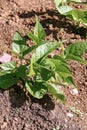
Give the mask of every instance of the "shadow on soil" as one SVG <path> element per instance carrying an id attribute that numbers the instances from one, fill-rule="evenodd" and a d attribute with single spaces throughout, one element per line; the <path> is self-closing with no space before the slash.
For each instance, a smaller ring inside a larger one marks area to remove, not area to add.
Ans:
<path id="1" fill-rule="evenodd" d="M 61 29 L 62 28 L 68 33 L 72 33 L 77 34 L 81 36 L 81 38 L 86 38 L 87 32 L 87 28 L 83 27 L 79 27 L 72 22 L 64 16 L 59 14 L 57 11 L 53 10 L 48 10 L 45 12 L 35 12 L 35 11 L 19 14 L 18 14 L 20 18 L 25 19 L 26 17 L 26 19 L 30 18 L 35 17 L 36 14 L 39 18 L 39 16 L 41 17 L 40 22 L 45 29 L 45 30 L 48 36 L 49 35 L 52 33 L 55 39 L 57 40 L 57 38 L 58 30 L 51 29 L 50 30 L 49 25 L 52 25 L 52 28 L 57 28 Z M 35 26 L 35 22 L 33 22 L 30 24 L 28 25 Z"/>
<path id="2" fill-rule="evenodd" d="M 41 106 L 43 106 L 41 107 L 47 110 L 53 110 L 55 106 L 55 104 L 52 100 L 52 97 L 48 95 L 46 95 L 41 99 L 37 99 L 28 94 L 25 93 L 27 92 L 22 91 L 24 90 L 19 87 L 21 86 L 14 86 L 14 88 L 11 88 L 9 91 L 9 93 L 11 105 L 13 108 L 19 108 L 23 106 L 23 105 L 26 101 L 26 99 L 29 103 L 29 107 L 30 105 L 31 107 L 32 103 L 38 104 L 37 103 Z"/>

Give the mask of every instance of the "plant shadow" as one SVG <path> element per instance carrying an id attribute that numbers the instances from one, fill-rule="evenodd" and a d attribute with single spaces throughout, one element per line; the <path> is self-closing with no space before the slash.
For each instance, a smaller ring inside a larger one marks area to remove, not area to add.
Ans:
<path id="1" fill-rule="evenodd" d="M 87 32 L 87 28 L 83 27 L 78 27 L 78 26 L 74 24 L 75 23 L 69 20 L 69 19 L 64 16 L 59 14 L 58 11 L 54 10 L 49 10 L 49 9 L 43 12 L 39 12 L 33 11 L 31 12 L 29 11 L 26 13 L 19 14 L 19 17 L 23 19 L 26 19 L 30 18 L 35 17 L 36 14 L 39 18 L 40 15 L 40 22 L 45 29 L 47 36 L 51 34 L 53 34 L 54 39 L 57 40 L 58 40 L 58 32 L 57 28 L 61 29 L 62 28 L 68 33 L 70 34 L 73 33 L 81 36 L 81 38 L 86 38 Z M 29 25 L 34 27 L 35 26 L 35 22 L 31 22 L 33 23 L 29 23 Z M 51 25 L 52 25 L 52 28 L 48 27 Z M 57 29 L 54 29 L 55 28 Z"/>
<path id="2" fill-rule="evenodd" d="M 9 91 L 9 93 L 11 105 L 13 108 L 20 108 L 22 105 L 23 107 L 23 105 L 25 102 L 27 98 L 26 99 L 26 94 L 24 92 L 21 88 L 20 86 L 16 85 L 14 85 Z"/>
<path id="3" fill-rule="evenodd" d="M 51 110 L 54 109 L 55 105 L 56 104 L 52 101 L 52 97 L 47 94 L 41 99 L 37 99 L 33 97 L 28 93 L 26 95 L 26 91 L 23 91 L 23 90 L 20 86 L 16 85 L 12 87 L 9 91 L 10 100 L 11 104 L 11 107 L 15 108 L 19 108 L 26 104 L 26 101 L 28 103 L 29 107 L 33 105 L 31 104 L 40 104 L 38 105 L 43 106 L 41 107 L 47 110 Z"/>
<path id="4" fill-rule="evenodd" d="M 52 100 L 52 96 L 51 96 L 47 94 L 41 99 L 37 99 L 31 96 L 31 101 L 36 104 L 40 104 L 39 105 L 43 107 L 41 108 L 43 108 L 49 111 L 49 110 L 53 110 L 55 106 L 55 102 Z"/>

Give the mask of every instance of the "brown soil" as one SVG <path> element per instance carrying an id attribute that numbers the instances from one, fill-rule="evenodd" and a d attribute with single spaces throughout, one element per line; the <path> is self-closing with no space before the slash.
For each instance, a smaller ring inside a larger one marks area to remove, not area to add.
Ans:
<path id="1" fill-rule="evenodd" d="M 72 72 L 76 83 L 78 87 L 78 91 L 79 93 L 77 96 L 73 96 L 70 92 L 71 88 L 70 86 L 64 89 L 63 90 L 66 96 L 67 100 L 66 104 L 64 105 L 59 102 L 55 102 L 52 96 L 47 95 L 42 99 L 39 100 L 35 99 L 29 95 L 27 95 L 18 86 L 14 86 L 10 89 L 5 91 L 1 90 L 0 91 L 0 130 L 52 130 L 57 127 L 58 129 L 59 130 L 87 130 L 87 67 L 76 62 L 70 62 Z M 30 31 L 32 32 L 35 24 L 35 15 L 37 15 L 45 30 L 47 34 L 47 39 L 53 40 L 54 39 L 58 40 L 57 39 L 58 37 L 63 40 L 66 40 L 65 45 L 70 44 L 74 41 L 81 41 L 86 40 L 86 33 L 87 29 L 81 28 L 80 29 L 79 34 L 76 30 L 76 26 L 69 20 L 62 16 L 60 16 L 56 10 L 52 0 L 25 0 L 0 0 L 0 53 L 2 56 L 3 52 L 5 52 L 9 53 L 7 48 L 11 48 L 11 44 L 13 36 L 16 30 L 20 31 L 25 37 L 29 45 L 32 43 L 26 38 L 25 30 Z M 74 107 L 79 110 L 82 114 L 82 116 L 81 117 L 80 113 L 73 112 L 70 110 L 70 106 Z M 85 53 L 83 58 L 87 59 L 87 53 Z M 69 113 L 73 114 L 73 116 L 68 116 Z M 57 49 L 55 53 L 59 53 Z"/>

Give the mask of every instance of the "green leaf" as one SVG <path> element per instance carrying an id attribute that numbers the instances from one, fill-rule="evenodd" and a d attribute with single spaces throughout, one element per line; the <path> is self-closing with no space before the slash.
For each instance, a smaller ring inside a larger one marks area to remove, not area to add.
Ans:
<path id="1" fill-rule="evenodd" d="M 61 6 L 57 7 L 58 12 L 61 14 L 66 15 L 65 13 L 69 12 L 69 11 L 73 10 L 73 8 L 67 5 L 65 6 Z"/>
<path id="2" fill-rule="evenodd" d="M 19 79 L 20 78 L 26 79 L 27 72 L 25 71 L 27 71 L 27 67 L 24 65 L 22 65 L 18 67 L 16 71 L 16 75 Z"/>
<path id="3" fill-rule="evenodd" d="M 33 64 L 37 62 L 40 63 L 42 59 L 43 61 L 45 57 L 54 50 L 58 47 L 59 43 L 57 42 L 46 42 L 46 43 L 41 45 L 37 48 L 36 49 L 35 53 L 32 55 L 30 69 L 30 74 L 28 75 L 33 75 L 34 74 L 33 65 Z"/>
<path id="4" fill-rule="evenodd" d="M 0 69 L 0 76 L 4 75 L 8 73 L 10 73 L 4 70 Z"/>
<path id="5" fill-rule="evenodd" d="M 54 0 L 54 2 L 59 13 L 68 17 L 72 20 L 79 22 L 82 22 L 86 27 L 87 25 L 87 11 L 83 11 L 78 9 L 74 9 L 70 6 L 61 4 L 63 5 L 60 4 L 62 3 L 72 2 L 77 3 L 84 3 L 79 0 L 69 0 L 65 1 L 67 0 L 64 1 Z"/>
<path id="6" fill-rule="evenodd" d="M 40 64 L 41 65 L 48 69 L 52 71 L 54 71 L 55 67 L 53 63 L 51 62 L 50 58 L 47 58 L 43 60 Z"/>
<path id="7" fill-rule="evenodd" d="M 83 64 L 87 65 L 87 61 L 86 61 L 83 59 L 82 58 L 83 53 L 87 50 L 87 42 L 79 42 L 81 43 L 76 42 L 78 43 L 73 43 L 69 45 L 66 49 L 65 54 L 65 59 L 68 60 L 73 60 L 78 61 Z"/>
<path id="8" fill-rule="evenodd" d="M 37 45 L 38 44 L 42 44 L 39 42 L 43 42 L 41 41 L 44 40 L 46 36 L 46 34 L 44 30 L 37 17 L 36 15 L 36 24 L 34 30 L 34 36 L 37 37 L 38 41 Z"/>
<path id="9" fill-rule="evenodd" d="M 40 61 L 50 53 L 56 49 L 58 47 L 59 43 L 57 42 L 52 42 L 48 41 L 44 44 L 42 46 L 41 44 L 38 48 L 37 47 L 35 52 L 32 56 L 31 62 L 34 63 L 38 61 Z"/>
<path id="10" fill-rule="evenodd" d="M 84 11 L 84 17 L 80 18 L 80 20 L 86 27 L 87 25 L 87 11 Z"/>
<path id="11" fill-rule="evenodd" d="M 38 37 L 33 34 L 29 32 L 27 32 L 27 36 L 36 44 L 40 44 L 39 41 Z"/>
<path id="12" fill-rule="evenodd" d="M 87 61 L 86 61 L 78 56 L 76 56 L 71 54 L 67 56 L 66 59 L 67 60 L 74 60 L 79 62 L 85 65 L 87 65 Z"/>
<path id="13" fill-rule="evenodd" d="M 31 83 L 27 81 L 25 85 L 28 92 L 34 97 L 38 99 L 43 98 L 43 97 L 47 92 L 47 87 L 41 82 L 36 82 L 32 85 Z"/>
<path id="14" fill-rule="evenodd" d="M 0 68 L 6 71 L 11 71 L 16 69 L 17 67 L 16 63 L 14 62 L 6 62 L 1 64 L 0 63 Z"/>
<path id="15" fill-rule="evenodd" d="M 12 48 L 14 53 L 22 55 L 23 53 L 27 48 L 26 41 L 25 40 L 17 30 L 16 32 L 13 39 Z"/>
<path id="16" fill-rule="evenodd" d="M 7 74 L 0 76 L 0 88 L 5 89 L 6 89 L 12 86 L 17 83 L 19 79 L 17 78 L 15 73 L 9 73 L 11 74 Z"/>
<path id="17" fill-rule="evenodd" d="M 53 62 L 55 66 L 55 73 L 57 73 L 58 78 L 62 80 L 63 82 L 75 85 L 74 81 L 73 80 L 72 74 L 69 68 L 68 67 L 68 63 L 67 65 L 66 61 L 62 61 L 65 59 L 63 59 L 59 57 L 60 58 L 55 59 L 51 59 L 52 63 Z"/>
<path id="18" fill-rule="evenodd" d="M 33 66 L 33 63 L 31 61 L 30 68 L 28 76 L 32 76 L 36 74 L 35 73 Z"/>
<path id="19" fill-rule="evenodd" d="M 69 11 L 63 14 L 65 15 L 71 19 L 78 22 L 82 22 L 83 20 L 83 18 L 84 20 L 86 16 L 84 12 L 80 10 L 76 9 L 72 9 L 74 10 Z"/>
<path id="20" fill-rule="evenodd" d="M 23 52 L 23 56 L 24 56 L 30 53 L 35 49 L 36 49 L 37 46 L 35 45 L 33 46 L 32 46 L 28 48 Z"/>
<path id="21" fill-rule="evenodd" d="M 67 4 L 69 2 L 79 3 L 80 2 L 81 3 L 83 1 L 79 0 L 54 0 L 54 2 L 56 6 L 56 8 L 59 6 L 63 5 L 63 3 Z"/>
<path id="22" fill-rule="evenodd" d="M 54 55 L 53 58 L 55 60 L 59 60 L 57 61 L 62 62 L 62 64 L 66 65 L 67 66 L 68 65 L 63 57 L 58 55 Z"/>
<path id="23" fill-rule="evenodd" d="M 34 70 L 35 72 L 40 74 L 42 79 L 43 80 L 47 81 L 48 80 L 54 75 L 53 71 L 48 68 L 45 67 L 47 66 L 43 66 L 39 64 L 35 63 L 34 66 Z"/>
<path id="24" fill-rule="evenodd" d="M 55 96 L 56 96 L 57 99 L 60 99 L 64 104 L 65 102 L 65 97 L 63 93 L 58 89 L 58 87 L 53 84 L 50 84 L 46 83 L 47 89 L 48 87 L 48 92 Z"/>
<path id="25" fill-rule="evenodd" d="M 63 82 L 62 84 L 59 80 L 59 83 L 57 79 L 56 80 L 56 75 L 55 77 L 51 77 L 50 82 L 50 83 L 61 86 L 65 88 L 66 87 L 66 83 Z"/>
<path id="26" fill-rule="evenodd" d="M 39 45 L 40 43 L 41 45 L 44 40 L 46 36 L 46 34 L 44 30 L 37 17 L 36 15 L 36 24 L 34 30 L 34 34 L 33 34 L 29 32 L 27 32 L 27 35 L 34 43 Z"/>
<path id="27" fill-rule="evenodd" d="M 78 42 L 80 43 L 76 42 L 78 43 L 73 43 L 69 45 L 66 49 L 65 54 L 66 52 L 66 59 L 70 56 L 68 55 L 72 55 L 77 56 L 81 58 L 81 57 L 83 54 L 87 49 L 87 41 L 85 42 Z"/>

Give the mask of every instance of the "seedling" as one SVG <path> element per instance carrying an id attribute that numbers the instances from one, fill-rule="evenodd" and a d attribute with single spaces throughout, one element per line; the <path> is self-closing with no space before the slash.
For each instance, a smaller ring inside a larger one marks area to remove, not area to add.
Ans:
<path id="1" fill-rule="evenodd" d="M 36 19 L 36 23 L 35 27 L 34 32 L 33 34 L 28 32 L 27 34 L 28 36 L 34 43 L 31 47 L 28 47 L 26 41 L 18 31 L 15 32 L 12 44 L 12 53 L 18 58 L 20 62 L 17 63 L 13 61 L 7 62 L 0 64 L 0 88 L 5 89 L 7 89 L 20 81 L 22 81 L 21 82 L 23 86 L 30 94 L 36 98 L 40 99 L 41 98 L 47 93 L 51 93 L 52 95 L 56 96 L 56 98 L 61 100 L 61 101 L 65 102 L 65 97 L 63 93 L 59 90 L 58 85 L 64 86 L 68 84 L 71 84 L 75 86 L 75 84 L 73 80 L 72 74 L 69 68 L 69 66 L 67 62 L 67 60 L 75 60 L 87 65 L 87 62 L 80 57 L 84 54 L 83 53 L 87 50 L 87 42 L 79 43 L 74 43 L 70 45 L 65 49 L 61 41 L 47 41 L 45 40 L 46 34 L 42 26 L 38 20 L 37 16 Z M 51 58 L 48 57 L 49 54 L 59 47 L 59 45 L 62 49 L 62 51 L 61 55 L 55 55 Z M 28 58 L 26 59 L 26 55 L 30 55 L 31 51 L 33 53 L 31 59 Z M 24 61 L 25 59 L 25 62 L 22 61 Z"/>
<path id="2" fill-rule="evenodd" d="M 79 25 L 81 23 L 85 26 L 87 27 L 87 10 L 84 10 L 84 11 L 80 9 L 76 9 L 75 7 L 70 6 L 70 3 L 79 4 L 85 4 L 86 6 L 87 2 L 83 2 L 80 0 L 54 0 L 54 2 L 58 11 L 61 15 L 64 15 L 69 18 L 73 21 L 74 21 Z"/>

